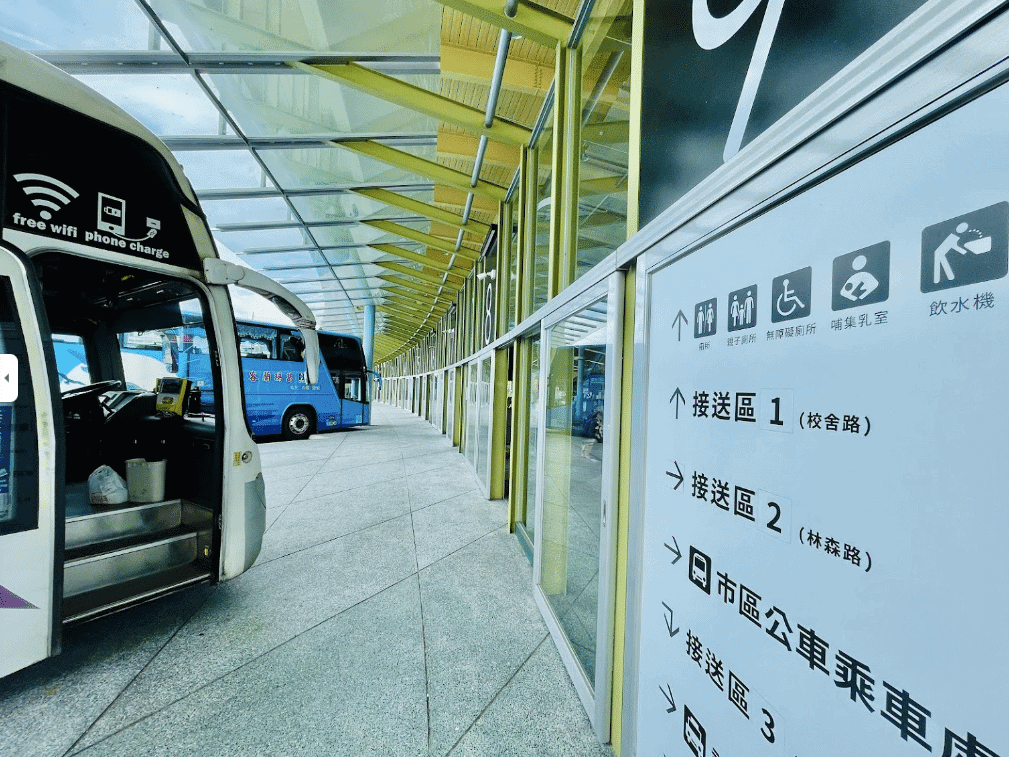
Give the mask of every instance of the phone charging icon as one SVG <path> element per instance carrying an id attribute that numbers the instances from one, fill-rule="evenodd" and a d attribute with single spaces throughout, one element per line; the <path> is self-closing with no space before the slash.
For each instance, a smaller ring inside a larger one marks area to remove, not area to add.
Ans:
<path id="1" fill-rule="evenodd" d="M 18 360 L 15 355 L 7 354 L 0 354 L 0 403 L 11 403 L 16 401 L 18 396 Z"/>

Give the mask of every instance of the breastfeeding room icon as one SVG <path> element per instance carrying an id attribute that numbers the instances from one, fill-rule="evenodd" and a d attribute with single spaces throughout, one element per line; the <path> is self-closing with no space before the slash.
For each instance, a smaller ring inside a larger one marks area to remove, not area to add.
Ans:
<path id="1" fill-rule="evenodd" d="M 835 258 L 833 262 L 832 277 L 832 310 L 835 311 L 883 302 L 889 298 L 890 243 L 886 241 Z"/>

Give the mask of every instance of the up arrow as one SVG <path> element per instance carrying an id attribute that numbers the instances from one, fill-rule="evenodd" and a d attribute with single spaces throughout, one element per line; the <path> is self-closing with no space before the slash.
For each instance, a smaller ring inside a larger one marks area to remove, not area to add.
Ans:
<path id="1" fill-rule="evenodd" d="M 676 409 L 676 419 L 678 419 L 678 412 L 681 401 L 685 404 L 685 398 L 678 386 L 674 393 L 671 397 L 669 402 L 672 403 L 676 400 L 675 411 Z"/>
<path id="2" fill-rule="evenodd" d="M 678 341 L 681 341 L 682 329 L 682 325 L 688 323 L 688 319 L 681 309 L 674 320 L 672 325 L 677 327 L 678 333 Z"/>

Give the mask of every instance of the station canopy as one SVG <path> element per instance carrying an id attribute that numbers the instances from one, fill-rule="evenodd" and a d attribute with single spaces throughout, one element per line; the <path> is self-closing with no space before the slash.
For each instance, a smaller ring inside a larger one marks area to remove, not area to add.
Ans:
<path id="1" fill-rule="evenodd" d="M 503 0 L 123 0 L 83 3 L 70 0 L 20 0 L 6 4 L 0 18 L 0 38 L 56 64 L 129 112 L 162 139 L 178 157 L 200 199 L 216 239 L 245 263 L 288 287 L 312 307 L 322 328 L 362 335 L 366 305 L 376 306 L 375 362 L 389 358 L 426 336 L 451 306 L 486 243 L 502 202 L 516 183 L 521 145 L 527 144 L 553 80 L 556 43 L 570 31 L 578 0 L 552 0 L 545 6 L 523 3 L 514 19 L 506 16 Z M 514 30 L 493 119 L 485 124 L 501 27 Z"/>

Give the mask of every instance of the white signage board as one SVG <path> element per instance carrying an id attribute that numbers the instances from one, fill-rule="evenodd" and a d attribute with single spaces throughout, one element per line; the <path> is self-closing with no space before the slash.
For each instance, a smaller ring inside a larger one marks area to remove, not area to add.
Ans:
<path id="1" fill-rule="evenodd" d="M 940 119 L 694 253 L 650 274 L 648 408 L 637 742 L 640 757 L 815 757 L 823 755 L 1009 757 L 1006 567 L 1009 512 L 1005 386 L 1009 383 L 1009 127 L 1009 87 L 1004 86 Z"/>

